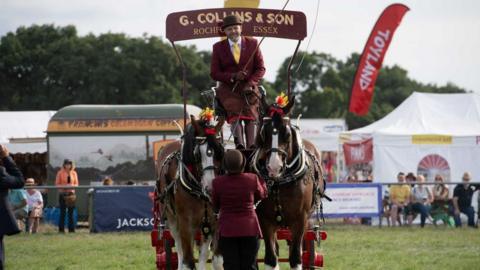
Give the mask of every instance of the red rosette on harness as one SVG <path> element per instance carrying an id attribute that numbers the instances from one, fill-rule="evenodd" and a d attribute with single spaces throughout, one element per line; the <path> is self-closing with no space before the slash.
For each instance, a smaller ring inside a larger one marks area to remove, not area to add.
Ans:
<path id="1" fill-rule="evenodd" d="M 271 105 L 273 106 L 270 106 L 269 111 L 269 116 L 272 117 L 273 117 L 275 113 L 276 113 L 283 117 L 284 113 L 283 109 L 275 105 Z"/>
<path id="2" fill-rule="evenodd" d="M 215 135 L 216 133 L 216 131 L 214 127 L 208 127 L 204 128 L 204 131 L 205 135 Z"/>
<path id="3" fill-rule="evenodd" d="M 284 92 L 281 92 L 280 95 L 275 98 L 275 103 L 270 106 L 268 113 L 270 117 L 274 117 L 272 116 L 276 113 L 283 117 L 285 114 L 284 110 L 282 109 L 289 103 L 289 99 L 288 96 L 286 96 Z"/>

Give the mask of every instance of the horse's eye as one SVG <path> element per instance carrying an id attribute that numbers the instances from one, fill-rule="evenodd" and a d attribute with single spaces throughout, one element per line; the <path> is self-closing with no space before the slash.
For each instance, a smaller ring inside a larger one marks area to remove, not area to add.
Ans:
<path id="1" fill-rule="evenodd" d="M 288 141 L 291 135 L 291 130 L 289 128 L 285 128 L 281 130 L 283 131 L 281 132 L 285 141 Z"/>

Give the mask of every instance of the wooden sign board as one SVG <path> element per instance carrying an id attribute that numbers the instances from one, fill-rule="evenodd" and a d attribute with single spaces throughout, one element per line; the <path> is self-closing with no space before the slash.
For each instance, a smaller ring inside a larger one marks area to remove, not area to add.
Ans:
<path id="1" fill-rule="evenodd" d="M 241 8 L 222 8 L 218 9 L 207 9 L 172 13 L 168 15 L 166 23 L 166 36 L 172 42 L 186 40 L 226 36 L 221 27 L 224 17 L 234 14 L 240 17 L 243 22 L 242 31 L 242 35 L 251 36 L 264 37 L 262 36 L 299 40 L 303 40 L 306 36 L 306 17 L 304 13 L 295 11 L 267 9 Z"/>

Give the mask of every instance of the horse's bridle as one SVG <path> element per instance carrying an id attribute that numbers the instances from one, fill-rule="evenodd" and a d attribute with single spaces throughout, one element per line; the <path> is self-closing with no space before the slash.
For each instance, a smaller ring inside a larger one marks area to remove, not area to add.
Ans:
<path id="1" fill-rule="evenodd" d="M 282 176 L 287 168 L 287 161 L 288 155 L 287 151 L 283 150 L 278 147 L 279 146 L 275 147 L 272 146 L 271 148 L 266 150 L 265 152 L 266 162 L 268 162 L 269 158 L 272 153 L 278 153 L 280 156 L 284 165 L 281 170 L 279 175 Z M 279 133 L 278 129 L 274 127 L 272 133 L 272 138 L 279 135 Z M 264 126 L 262 123 L 260 134 L 262 137 L 263 141 L 265 141 L 265 138 L 263 132 Z M 263 117 L 263 122 L 267 121 L 271 121 L 273 119 L 270 117 Z M 282 117 L 282 120 L 288 120 L 291 118 L 287 117 Z"/>
<path id="2" fill-rule="evenodd" d="M 194 152 L 194 158 L 196 162 L 197 163 L 200 159 L 201 161 L 200 154 L 200 146 L 203 145 L 208 142 L 206 137 L 196 136 L 198 137 L 195 137 L 196 142 Z M 215 171 L 218 167 L 214 165 L 213 165 L 205 167 L 201 167 L 198 171 L 200 178 L 204 173 L 206 171 L 211 170 Z M 211 146 L 208 145 L 207 148 L 206 154 L 208 157 L 212 157 L 214 155 L 214 151 L 213 151 Z"/>

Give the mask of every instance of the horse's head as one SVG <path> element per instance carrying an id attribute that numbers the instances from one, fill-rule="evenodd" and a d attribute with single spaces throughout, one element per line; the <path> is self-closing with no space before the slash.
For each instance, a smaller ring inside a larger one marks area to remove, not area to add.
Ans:
<path id="1" fill-rule="evenodd" d="M 193 152 L 198 176 L 200 176 L 203 188 L 209 190 L 211 189 L 212 182 L 215 177 L 216 169 L 218 169 L 222 159 L 224 150 L 220 140 L 220 132 L 224 123 L 224 119 L 221 119 L 216 123 L 210 119 L 202 118 L 198 120 L 191 114 L 191 121 L 195 135 L 195 140 Z"/>
<path id="2" fill-rule="evenodd" d="M 265 162 L 268 173 L 268 176 L 275 179 L 281 177 L 284 171 L 286 161 L 292 156 L 292 132 L 290 124 L 290 114 L 294 104 L 294 97 L 291 97 L 289 102 L 288 98 L 283 95 L 276 99 L 276 102 L 270 105 L 266 103 L 264 99 L 262 100 L 263 114 L 264 116 L 261 121 L 261 126 L 257 138 L 257 145 L 261 146 L 265 157 Z"/>

